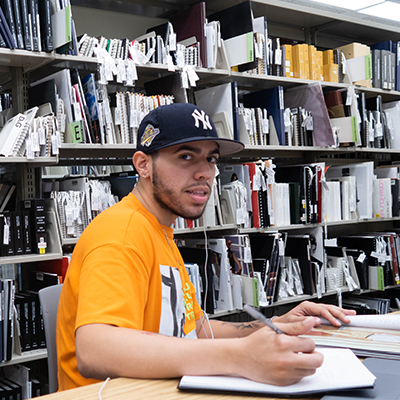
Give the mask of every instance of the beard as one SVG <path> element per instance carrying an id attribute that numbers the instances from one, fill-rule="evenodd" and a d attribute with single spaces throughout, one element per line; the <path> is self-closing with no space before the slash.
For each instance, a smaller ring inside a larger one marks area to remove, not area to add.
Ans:
<path id="1" fill-rule="evenodd" d="M 156 172 L 156 168 L 154 168 L 152 177 L 153 183 L 153 192 L 154 198 L 158 205 L 162 208 L 172 213 L 185 219 L 189 219 L 193 220 L 197 219 L 201 217 L 205 209 L 207 203 L 201 206 L 199 206 L 199 210 L 195 211 L 192 211 L 185 209 L 181 202 L 178 194 L 177 194 L 170 188 L 163 183 L 163 181 Z"/>

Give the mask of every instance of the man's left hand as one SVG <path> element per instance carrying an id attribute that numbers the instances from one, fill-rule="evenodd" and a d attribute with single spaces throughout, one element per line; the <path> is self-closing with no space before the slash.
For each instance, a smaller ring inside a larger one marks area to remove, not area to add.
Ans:
<path id="1" fill-rule="evenodd" d="M 295 307 L 287 313 L 281 316 L 275 318 L 274 321 L 281 323 L 295 322 L 304 319 L 309 316 L 322 317 L 329 321 L 333 325 L 339 327 L 344 323 L 349 323 L 350 321 L 347 317 L 347 315 L 355 315 L 357 311 L 353 310 L 349 310 L 338 307 L 334 305 L 316 303 L 308 301 L 305 301 Z M 319 325 L 321 322 L 319 318 L 316 318 L 316 325 Z"/>

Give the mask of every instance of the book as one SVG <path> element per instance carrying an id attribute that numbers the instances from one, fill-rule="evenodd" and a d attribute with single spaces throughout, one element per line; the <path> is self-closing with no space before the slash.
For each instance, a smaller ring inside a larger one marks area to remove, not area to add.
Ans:
<path id="1" fill-rule="evenodd" d="M 40 30 L 41 30 L 40 34 L 42 43 L 41 44 L 43 51 L 47 52 L 51 52 L 53 49 L 52 20 L 51 22 L 51 0 L 39 0 L 40 25 Z"/>
<path id="2" fill-rule="evenodd" d="M 13 117 L 14 118 L 9 119 L 0 132 L 0 156 L 11 156 L 12 154 L 13 148 L 23 134 L 25 123 L 28 117 L 24 114 L 20 113 Z"/>
<path id="3" fill-rule="evenodd" d="M 24 48 L 29 51 L 32 50 L 31 37 L 31 33 L 29 15 L 28 0 L 20 0 L 21 19 L 23 31 Z"/>
<path id="4" fill-rule="evenodd" d="M 12 0 L 2 0 L 0 3 L 2 7 L 3 11 L 9 27 L 17 48 L 20 48 L 19 45 L 17 37 L 17 32 L 16 28 L 15 19 Z"/>
<path id="5" fill-rule="evenodd" d="M 400 360 L 400 315 L 392 314 L 387 314 L 383 315 L 377 314 L 370 314 L 366 315 L 361 315 L 349 316 L 351 322 L 338 328 L 323 320 L 321 325 L 315 328 L 308 334 L 302 336 L 310 338 L 318 345 L 339 348 L 350 348 L 357 356 L 383 358 Z"/>
<path id="6" fill-rule="evenodd" d="M 31 30 L 32 50 L 35 51 L 41 51 L 39 38 L 40 34 L 40 30 L 38 24 L 38 0 L 28 0 L 29 20 Z"/>
<path id="7" fill-rule="evenodd" d="M 375 381 L 375 377 L 358 359 L 350 349 L 332 349 L 320 348 L 316 350 L 324 355 L 324 361 L 321 367 L 317 370 L 315 374 L 304 378 L 294 384 L 286 386 L 278 386 L 260 383 L 238 376 L 183 376 L 178 386 L 179 390 L 196 391 L 208 391 L 261 394 L 268 395 L 277 395 L 281 396 L 296 395 L 296 396 L 309 394 L 322 393 L 335 390 L 369 387 L 373 386 Z"/>
<path id="8" fill-rule="evenodd" d="M 19 0 L 13 0 L 12 2 L 14 14 L 14 20 L 15 24 L 16 36 L 17 47 L 20 49 L 25 49 L 23 35 L 23 28 L 21 10 Z"/>

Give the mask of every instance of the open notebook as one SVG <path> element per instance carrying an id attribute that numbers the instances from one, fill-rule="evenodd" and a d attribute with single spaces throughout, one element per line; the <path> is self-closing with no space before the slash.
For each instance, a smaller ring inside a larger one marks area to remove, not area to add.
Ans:
<path id="1" fill-rule="evenodd" d="M 178 386 L 178 389 L 192 391 L 214 391 L 244 393 L 253 393 L 273 395 L 302 395 L 316 393 L 322 393 L 335 390 L 373 387 L 375 381 L 375 377 L 349 349 L 339 349 L 319 348 L 316 350 L 324 355 L 324 360 L 323 364 L 314 375 L 306 377 L 297 383 L 287 386 L 277 386 L 256 382 L 245 378 L 234 376 L 183 376 Z"/>

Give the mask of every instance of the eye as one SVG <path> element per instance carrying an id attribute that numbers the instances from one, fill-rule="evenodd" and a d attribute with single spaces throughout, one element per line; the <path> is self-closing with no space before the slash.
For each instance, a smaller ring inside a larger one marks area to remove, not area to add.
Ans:
<path id="1" fill-rule="evenodd" d="M 188 160 L 187 161 L 192 159 L 192 156 L 188 154 L 183 154 L 179 156 L 181 157 L 180 158 L 184 160 Z"/>
<path id="2" fill-rule="evenodd" d="M 208 162 L 216 164 L 218 160 L 219 157 L 215 156 L 211 156 L 209 157 L 208 158 Z"/>

